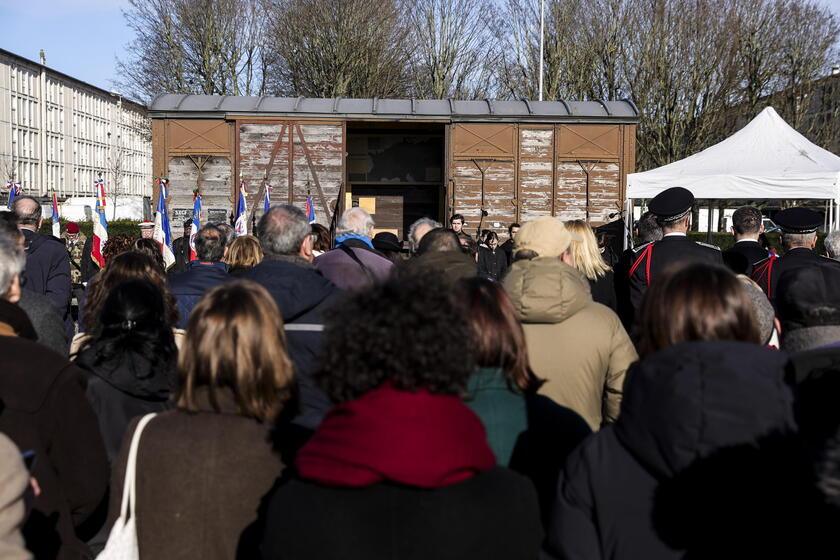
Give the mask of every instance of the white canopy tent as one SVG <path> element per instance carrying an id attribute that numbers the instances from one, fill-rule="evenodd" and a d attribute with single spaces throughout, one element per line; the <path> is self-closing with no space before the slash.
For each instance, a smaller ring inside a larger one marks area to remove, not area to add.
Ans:
<path id="1" fill-rule="evenodd" d="M 689 157 L 652 170 L 628 175 L 627 188 L 627 215 L 632 217 L 633 199 L 651 198 L 669 187 L 680 186 L 690 190 L 697 199 L 825 199 L 830 200 L 828 222 L 830 229 L 838 229 L 840 220 L 840 157 L 812 143 L 786 123 L 772 107 L 767 107 L 743 128 L 725 140 Z"/>

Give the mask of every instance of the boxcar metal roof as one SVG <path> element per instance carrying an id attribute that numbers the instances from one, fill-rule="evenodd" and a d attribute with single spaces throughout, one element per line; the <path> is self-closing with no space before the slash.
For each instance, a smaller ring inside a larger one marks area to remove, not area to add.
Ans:
<path id="1" fill-rule="evenodd" d="M 595 122 L 608 121 L 637 122 L 640 114 L 633 101 L 563 101 L 499 100 L 452 100 L 388 99 L 372 98 L 362 99 L 340 98 L 289 98 L 275 97 L 163 94 L 156 97 L 149 106 L 149 115 L 154 118 L 199 118 L 227 116 L 267 116 L 322 117 L 349 119 L 484 121 L 552 121 Z"/>

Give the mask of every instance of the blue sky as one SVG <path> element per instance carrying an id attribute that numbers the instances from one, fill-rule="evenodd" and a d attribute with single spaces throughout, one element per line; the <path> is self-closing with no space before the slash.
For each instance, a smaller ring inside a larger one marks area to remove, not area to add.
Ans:
<path id="1" fill-rule="evenodd" d="M 121 10 L 128 6 L 127 0 L 0 0 L 0 48 L 37 61 L 40 48 L 45 50 L 48 66 L 102 88 L 110 90 L 116 77 L 116 58 L 125 56 L 125 47 L 132 37 L 131 31 L 125 25 Z M 820 0 L 827 6 L 840 16 L 840 0 Z"/>

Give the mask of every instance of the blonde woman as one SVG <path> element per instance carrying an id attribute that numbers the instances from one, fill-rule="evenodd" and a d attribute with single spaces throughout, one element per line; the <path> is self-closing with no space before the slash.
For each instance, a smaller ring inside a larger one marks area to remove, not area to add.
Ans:
<path id="1" fill-rule="evenodd" d="M 229 267 L 229 273 L 233 276 L 237 277 L 243 272 L 259 264 L 263 259 L 264 255 L 259 241 L 254 235 L 245 235 L 235 238 L 229 247 L 226 261 Z"/>
<path id="2" fill-rule="evenodd" d="M 571 220 L 565 222 L 566 227 L 573 233 L 577 234 L 580 241 L 572 241 L 574 265 L 589 281 L 593 300 L 616 310 L 616 298 L 612 268 L 607 265 L 600 252 L 596 238 L 592 229 L 584 220 Z"/>

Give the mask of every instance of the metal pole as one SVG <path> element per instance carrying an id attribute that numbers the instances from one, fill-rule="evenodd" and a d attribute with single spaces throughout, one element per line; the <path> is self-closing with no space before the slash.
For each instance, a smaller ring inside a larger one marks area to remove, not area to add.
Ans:
<path id="1" fill-rule="evenodd" d="M 545 0 L 541 0 L 540 13 L 540 38 L 539 61 L 539 101 L 543 101 L 543 88 L 544 80 L 543 76 L 544 72 L 543 68 L 544 64 L 543 60 L 544 56 L 544 8 Z"/>

